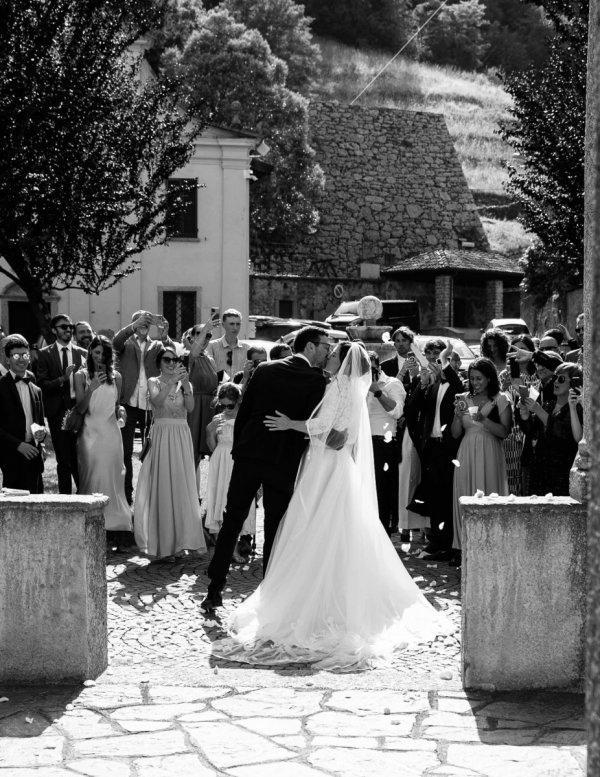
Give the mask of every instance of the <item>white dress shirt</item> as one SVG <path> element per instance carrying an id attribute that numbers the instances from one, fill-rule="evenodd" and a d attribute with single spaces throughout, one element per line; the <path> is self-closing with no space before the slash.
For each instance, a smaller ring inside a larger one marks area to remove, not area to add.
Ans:
<path id="1" fill-rule="evenodd" d="M 233 347 L 227 343 L 226 336 L 224 336 L 215 340 L 211 340 L 206 347 L 206 353 L 213 358 L 215 363 L 217 372 L 226 372 L 232 378 L 238 372 L 244 369 L 247 358 L 247 352 L 249 344 L 239 340 Z M 231 352 L 231 364 L 228 364 L 227 357 L 229 352 Z"/>
<path id="2" fill-rule="evenodd" d="M 57 342 L 56 344 L 58 349 L 59 360 L 62 366 L 63 359 L 62 358 L 63 348 L 67 353 L 67 362 L 68 366 L 73 365 L 73 360 L 72 343 L 70 342 L 66 345 Z M 75 392 L 73 379 L 74 375 L 74 372 L 72 372 L 69 377 L 69 381 L 70 395 L 71 399 L 75 399 Z"/>
<path id="3" fill-rule="evenodd" d="M 406 393 L 400 380 L 388 376 L 381 372 L 379 379 L 379 383 L 383 384 L 381 389 L 384 396 L 396 403 L 392 410 L 386 411 L 370 390 L 367 395 L 367 405 L 372 436 L 384 436 L 390 433 L 392 437 L 396 434 L 397 421 L 402 415 Z"/>
<path id="4" fill-rule="evenodd" d="M 436 401 L 436 407 L 434 421 L 430 437 L 435 438 L 441 438 L 443 431 L 441 427 L 440 413 L 441 403 L 445 394 L 449 387 L 449 382 L 444 382 L 439 385 Z"/>

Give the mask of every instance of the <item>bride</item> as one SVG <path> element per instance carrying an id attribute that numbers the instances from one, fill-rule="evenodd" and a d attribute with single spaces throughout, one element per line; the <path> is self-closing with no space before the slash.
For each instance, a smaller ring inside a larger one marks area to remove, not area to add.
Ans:
<path id="1" fill-rule="evenodd" d="M 454 627 L 428 603 L 404 567 L 378 517 L 371 441 L 366 399 L 371 380 L 370 360 L 363 346 L 357 343 L 343 343 L 330 355 L 327 370 L 334 376 L 324 397 L 308 421 L 294 421 L 281 414 L 266 417 L 265 423 L 275 432 L 289 428 L 308 434 L 311 442 L 301 464 L 292 499 L 278 531 L 266 576 L 255 592 L 230 615 L 225 625 L 230 636 L 213 644 L 213 654 L 231 660 L 263 665 L 309 663 L 319 668 L 337 671 L 353 671 L 372 667 L 408 645 L 430 641 L 438 635 L 452 632 Z"/>

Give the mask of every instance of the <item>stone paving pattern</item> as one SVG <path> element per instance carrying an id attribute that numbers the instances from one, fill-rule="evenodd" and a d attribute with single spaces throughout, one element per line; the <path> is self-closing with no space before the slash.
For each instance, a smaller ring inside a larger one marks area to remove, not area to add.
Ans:
<path id="1" fill-rule="evenodd" d="M 204 616 L 199 606 L 207 587 L 207 558 L 187 557 L 171 563 L 150 563 L 142 557 L 111 554 L 108 559 L 109 634 L 110 667 L 96 683 L 88 681 L 87 687 L 0 688 L 0 752 L 0 777 L 66 777 L 76 775 L 123 777 L 371 777 L 582 777 L 585 772 L 585 730 L 582 695 L 575 693 L 464 693 L 460 686 L 460 644 L 458 635 L 399 654 L 391 667 L 361 673 L 333 674 L 302 666 L 254 668 L 213 658 L 210 643 L 223 634 L 220 616 Z M 460 626 L 460 574 L 446 565 L 419 558 L 420 545 L 396 545 L 402 560 L 427 597 Z M 248 563 L 234 566 L 225 595 L 225 612 L 248 595 L 261 579 L 261 560 L 258 556 Z"/>

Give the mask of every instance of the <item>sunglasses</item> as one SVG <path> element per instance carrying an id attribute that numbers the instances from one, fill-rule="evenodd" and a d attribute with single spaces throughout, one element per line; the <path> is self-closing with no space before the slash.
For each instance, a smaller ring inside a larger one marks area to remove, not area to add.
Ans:
<path id="1" fill-rule="evenodd" d="M 219 402 L 219 407 L 223 409 L 232 409 L 235 407 L 235 403 L 227 403 Z"/>
<path id="2" fill-rule="evenodd" d="M 179 358 L 167 357 L 162 357 L 162 362 L 169 364 L 170 363 L 176 363 L 180 361 Z"/>
<path id="3" fill-rule="evenodd" d="M 556 377 L 555 378 L 555 383 L 560 384 L 564 383 L 566 380 L 570 380 L 571 379 L 566 376 L 560 375 Z"/>
<path id="4" fill-rule="evenodd" d="M 67 324 L 60 324 L 55 326 L 57 327 L 55 328 L 66 330 L 71 330 L 74 328 L 73 325 Z"/>
<path id="5" fill-rule="evenodd" d="M 20 354 L 12 353 L 9 358 L 11 358 L 15 360 L 22 360 L 26 361 L 30 360 L 30 353 Z"/>
<path id="6" fill-rule="evenodd" d="M 231 366 L 232 364 L 232 352 L 230 349 L 227 353 L 226 362 L 228 366 Z"/>
<path id="7" fill-rule="evenodd" d="M 548 347 L 543 347 L 538 350 L 543 351 L 550 351 L 557 352 L 559 348 L 551 346 L 546 346 Z"/>

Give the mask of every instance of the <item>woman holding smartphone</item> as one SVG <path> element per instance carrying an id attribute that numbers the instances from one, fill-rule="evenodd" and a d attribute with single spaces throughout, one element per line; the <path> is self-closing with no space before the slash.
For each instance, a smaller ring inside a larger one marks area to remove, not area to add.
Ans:
<path id="1" fill-rule="evenodd" d="M 121 385 L 121 375 L 113 369 L 113 350 L 110 342 L 105 336 L 97 335 L 92 339 L 88 351 L 86 368 L 79 371 L 73 376 L 77 410 L 84 415 L 84 423 L 77 440 L 77 448 L 79 479 L 79 494 L 103 493 L 110 498 L 104 512 L 106 532 L 132 532 L 131 510 L 125 498 L 125 468 L 123 462 L 122 436 L 117 422 L 124 417 L 124 410 L 119 404 Z M 108 536 L 109 541 L 114 540 L 116 545 L 123 544 L 118 536 Z"/>
<path id="2" fill-rule="evenodd" d="M 450 564 L 454 566 L 461 566 L 462 530 L 462 518 L 459 500 L 461 496 L 473 496 L 478 490 L 486 494 L 509 495 L 502 441 L 508 434 L 512 424 L 512 414 L 509 400 L 500 390 L 498 375 L 494 364 L 490 359 L 484 357 L 473 360 L 468 369 L 469 393 L 457 394 L 455 401 L 455 413 L 451 428 L 452 435 L 456 440 L 463 435 L 457 455 L 457 464 L 454 475 L 454 528 L 453 547 L 456 553 Z"/>
<path id="3" fill-rule="evenodd" d="M 206 548 L 197 493 L 193 446 L 187 416 L 194 408 L 194 397 L 188 374 L 173 348 L 165 348 L 158 353 L 156 363 L 161 375 L 148 379 L 148 393 L 154 416 L 150 433 L 151 445 L 140 472 L 135 496 L 134 511 L 135 538 L 140 550 L 155 558 L 170 559 L 186 550 L 205 552 Z"/>
<path id="4" fill-rule="evenodd" d="M 537 435 L 537 442 L 533 449 L 530 476 L 530 489 L 532 494 L 542 496 L 549 492 L 556 496 L 569 494 L 569 473 L 576 455 L 578 444 L 583 436 L 583 410 L 581 401 L 582 371 L 578 365 L 571 363 L 563 363 L 556 367 L 554 381 L 554 399 L 542 404 L 528 397 L 522 401 L 520 411 L 522 428 Z"/>

